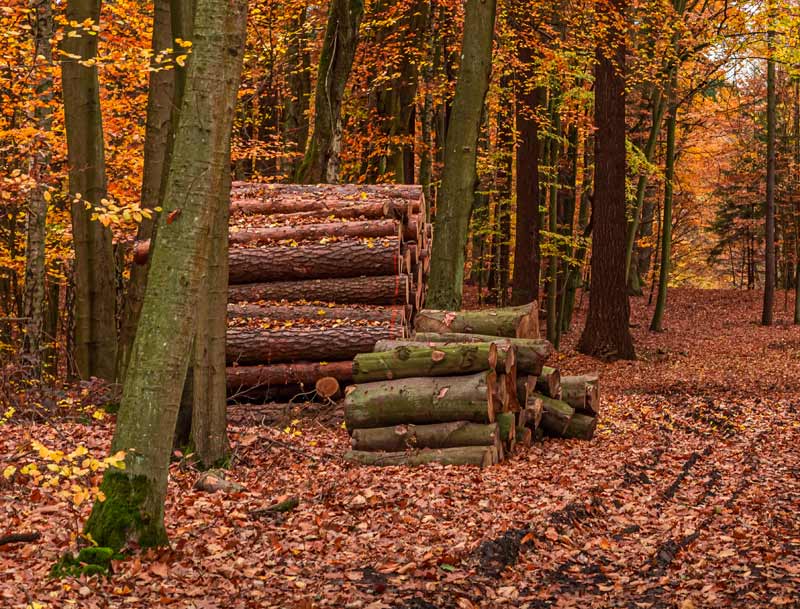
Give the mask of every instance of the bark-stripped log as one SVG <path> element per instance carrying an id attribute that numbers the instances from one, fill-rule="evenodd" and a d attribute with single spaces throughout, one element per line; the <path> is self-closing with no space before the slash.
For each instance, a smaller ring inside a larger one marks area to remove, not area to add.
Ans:
<path id="1" fill-rule="evenodd" d="M 517 374 L 522 375 L 538 375 L 547 359 L 553 353 L 553 347 L 549 342 L 543 339 L 526 339 L 500 338 L 492 336 L 472 334 L 454 333 L 444 333 L 446 334 L 416 332 L 411 339 L 414 343 L 419 343 L 423 345 L 495 342 L 500 346 L 509 345 L 514 345 L 517 365 Z"/>
<path id="2" fill-rule="evenodd" d="M 359 384 L 353 386 L 344 399 L 346 424 L 349 430 L 368 427 L 382 427 L 401 424 L 425 424 L 456 421 L 468 421 L 480 423 L 494 423 L 496 410 L 494 392 L 496 384 L 496 373 L 490 372 L 473 375 L 453 377 L 423 377 Z"/>
<path id="3" fill-rule="evenodd" d="M 352 361 L 342 361 L 329 363 L 299 362 L 288 364 L 282 364 L 228 367 L 226 371 L 227 381 L 227 389 L 229 394 L 238 392 L 242 389 L 291 385 L 314 385 L 320 378 L 331 377 L 343 382 L 352 380 Z"/>
<path id="4" fill-rule="evenodd" d="M 416 317 L 414 327 L 417 332 L 455 333 L 481 334 L 502 337 L 535 339 L 539 337 L 538 322 L 538 307 L 536 301 L 517 307 L 458 312 L 427 309 L 419 311 Z"/>
<path id="5" fill-rule="evenodd" d="M 229 328 L 227 333 L 226 356 L 228 364 L 238 363 L 243 365 L 258 364 L 267 364 L 308 360 L 326 361 L 351 359 L 357 354 L 369 351 L 377 340 L 389 338 L 397 334 L 398 329 L 387 326 L 344 325 L 330 328 L 304 327 L 293 327 L 274 330 L 267 330 L 259 328 Z"/>
<path id="6" fill-rule="evenodd" d="M 564 434 L 571 420 L 575 413 L 574 409 L 565 402 L 542 395 L 538 395 L 542 402 L 543 406 L 543 411 L 540 427 L 549 435 L 560 437 Z"/>
<path id="7" fill-rule="evenodd" d="M 380 347 L 387 341 L 378 341 L 375 346 L 375 352 L 359 354 L 354 361 L 354 379 L 356 383 L 423 376 L 447 376 L 479 372 L 500 367 L 503 370 L 514 367 L 514 350 L 503 352 L 503 360 L 499 359 L 496 345 L 489 343 L 428 347 L 418 347 L 402 345 L 390 350 L 385 350 Z"/>
<path id="8" fill-rule="evenodd" d="M 356 462 L 364 465 L 387 466 L 416 466 L 431 463 L 437 463 L 447 465 L 476 465 L 482 468 L 492 465 L 496 462 L 496 447 L 468 446 L 454 448 L 432 449 L 425 449 L 415 452 L 383 452 L 349 451 L 344 454 L 345 460 Z"/>
<path id="9" fill-rule="evenodd" d="M 600 403 L 599 390 L 599 378 L 597 374 L 588 374 L 577 376 L 566 376 L 561 378 L 561 385 L 562 399 L 572 406 L 578 412 L 592 416 L 599 414 Z"/>
<path id="10" fill-rule="evenodd" d="M 397 275 L 400 271 L 400 251 L 398 239 L 393 237 L 371 242 L 355 239 L 342 240 L 329 243 L 303 242 L 294 247 L 285 245 L 265 244 L 258 247 L 230 247 L 229 252 L 229 284 L 235 284 L 325 278 Z"/>
<path id="11" fill-rule="evenodd" d="M 293 226 L 281 226 L 266 228 L 254 228 L 235 230 L 231 231 L 229 237 L 231 245 L 245 245 L 289 240 L 297 242 L 309 240 L 313 241 L 325 238 L 371 238 L 398 237 L 403 234 L 403 228 L 400 223 L 394 220 L 378 220 L 372 221 L 333 222 L 309 224 L 300 224 Z"/>
<path id="12" fill-rule="evenodd" d="M 234 285 L 229 288 L 229 302 L 250 302 L 288 300 L 329 301 L 341 304 L 402 305 L 410 303 L 410 288 L 408 276 L 403 275 L 378 277 L 326 279 Z"/>
<path id="13" fill-rule="evenodd" d="M 252 304 L 228 304 L 228 318 L 259 319 L 276 321 L 309 320 L 361 320 L 386 322 L 392 325 L 399 325 L 406 326 L 411 312 L 411 306 L 365 306 L 361 307 L 331 306 L 328 302 L 317 305 L 285 304 L 266 305 Z"/>
<path id="14" fill-rule="evenodd" d="M 418 448 L 445 448 L 463 446 L 491 446 L 499 442 L 497 423 L 481 424 L 464 421 L 423 425 L 403 424 L 395 426 L 352 430 L 351 447 L 355 450 L 384 451 L 399 451 Z"/>

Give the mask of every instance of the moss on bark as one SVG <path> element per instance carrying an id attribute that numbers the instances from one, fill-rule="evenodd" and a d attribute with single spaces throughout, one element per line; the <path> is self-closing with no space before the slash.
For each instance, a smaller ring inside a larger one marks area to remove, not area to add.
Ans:
<path id="1" fill-rule="evenodd" d="M 141 475 L 131 476 L 119 471 L 107 470 L 100 488 L 106 497 L 103 502 L 96 502 L 83 532 L 101 547 L 108 547 L 115 551 L 121 549 L 129 538 L 135 538 L 140 546 L 147 547 L 167 545 L 168 541 L 162 519 L 152 519 L 147 516 L 147 511 L 144 507 L 152 493 L 152 481 Z"/>

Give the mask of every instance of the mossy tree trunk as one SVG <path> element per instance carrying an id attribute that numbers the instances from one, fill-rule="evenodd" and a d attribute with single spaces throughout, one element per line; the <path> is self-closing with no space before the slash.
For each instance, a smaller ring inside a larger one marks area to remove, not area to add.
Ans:
<path id="1" fill-rule="evenodd" d="M 466 5 L 461 60 L 453 104 L 448 123 L 445 145 L 445 161 L 435 221 L 436 235 L 433 245 L 427 304 L 433 308 L 456 310 L 461 309 L 466 240 L 477 178 L 476 171 L 477 146 L 482 113 L 489 82 L 496 6 L 496 0 L 467 0 Z"/>
<path id="2" fill-rule="evenodd" d="M 245 0 L 197 0 L 195 35 L 163 205 L 142 311 L 128 369 L 112 449 L 126 451 L 125 470 L 107 470 L 102 485 L 106 500 L 95 504 L 85 529 L 99 545 L 119 548 L 131 539 L 143 547 L 167 543 L 164 521 L 164 505 L 172 440 L 195 327 L 201 275 L 208 264 L 209 240 L 221 200 L 218 194 L 225 179 L 233 115 L 242 63 L 246 18 Z M 178 208 L 182 214 L 168 225 L 165 220 Z"/>
<path id="3" fill-rule="evenodd" d="M 36 183 L 29 196 L 26 235 L 25 278 L 22 317 L 26 319 L 23 346 L 23 353 L 31 363 L 35 376 L 41 374 L 42 358 L 42 342 L 45 324 L 45 286 L 46 280 L 45 257 L 46 221 L 48 202 L 45 181 L 52 153 L 45 137 L 52 129 L 53 69 L 51 42 L 54 30 L 54 25 L 51 0 L 35 0 L 34 5 L 34 42 L 38 79 L 36 91 L 40 101 L 33 112 L 39 132 L 31 158 L 29 173 Z"/>
<path id="4" fill-rule="evenodd" d="M 286 64 L 285 76 L 289 91 L 284 101 L 284 122 L 283 127 L 284 139 L 291 147 L 292 158 L 289 162 L 290 175 L 294 175 L 300 166 L 308 138 L 309 128 L 308 113 L 311 89 L 310 58 L 307 48 L 306 15 L 308 9 L 305 4 L 294 9 L 294 13 L 289 20 L 289 31 L 287 35 Z"/>
<path id="5" fill-rule="evenodd" d="M 341 106 L 345 87 L 351 71 L 358 40 L 358 32 L 363 12 L 363 0 L 332 0 L 330 4 L 327 27 L 321 53 L 315 94 L 314 113 L 315 118 L 313 132 L 297 175 L 297 181 L 303 183 L 334 183 L 338 181 L 340 148 L 342 135 Z"/>
<path id="6" fill-rule="evenodd" d="M 97 59 L 98 36 L 83 32 L 85 22 L 99 25 L 100 0 L 68 0 L 66 10 L 66 20 L 80 24 L 77 28 L 68 27 L 61 46 L 69 58 L 62 62 L 63 96 L 69 170 L 69 190 L 72 197 L 80 195 L 80 199 L 73 202 L 71 211 L 73 229 L 75 297 L 75 330 L 74 359 L 81 378 L 93 376 L 114 381 L 117 350 L 115 266 L 111 231 L 99 222 L 90 220 L 94 207 L 100 206 L 107 195 L 105 169 L 104 144 L 97 63 L 80 63 Z M 68 35 L 77 30 L 77 36 Z"/>

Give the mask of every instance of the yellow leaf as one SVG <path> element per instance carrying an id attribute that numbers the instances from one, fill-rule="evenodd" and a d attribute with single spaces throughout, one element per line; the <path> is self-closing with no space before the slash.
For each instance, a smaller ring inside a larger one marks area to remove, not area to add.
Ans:
<path id="1" fill-rule="evenodd" d="M 105 417 L 105 412 L 101 410 L 96 410 L 92 415 L 93 418 L 97 420 L 103 420 Z"/>
<path id="2" fill-rule="evenodd" d="M 13 476 L 16 471 L 16 467 L 12 465 L 8 465 L 3 471 L 3 476 L 5 479 L 9 479 Z"/>
<path id="3" fill-rule="evenodd" d="M 43 196 L 43 197 L 46 202 L 50 202 L 52 197 L 49 191 L 44 191 Z"/>
<path id="4" fill-rule="evenodd" d="M 179 66 L 183 67 L 185 66 L 185 62 L 188 56 L 184 54 L 185 55 L 180 55 L 176 57 L 176 62 Z"/>

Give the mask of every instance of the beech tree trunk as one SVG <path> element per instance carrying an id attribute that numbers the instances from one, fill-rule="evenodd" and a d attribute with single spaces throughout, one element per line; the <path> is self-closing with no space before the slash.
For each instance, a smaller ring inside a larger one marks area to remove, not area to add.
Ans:
<path id="1" fill-rule="evenodd" d="M 460 447 L 437 449 L 424 449 L 417 452 L 383 452 L 347 451 L 344 456 L 345 460 L 351 461 L 366 465 L 387 466 L 416 466 L 431 463 L 437 463 L 445 465 L 476 465 L 482 468 L 487 467 L 496 463 L 495 454 L 491 447 L 477 446 Z"/>
<path id="2" fill-rule="evenodd" d="M 626 288 L 625 265 L 626 209 L 625 78 L 624 74 L 626 46 L 625 35 L 620 26 L 625 18 L 625 0 L 612 0 L 606 12 L 599 15 L 607 21 L 605 37 L 597 48 L 595 74 L 595 180 L 593 210 L 593 233 L 591 267 L 591 286 L 587 319 L 578 346 L 579 351 L 589 355 L 613 359 L 635 359 L 635 351 L 629 327 L 630 309 Z"/>
<path id="3" fill-rule="evenodd" d="M 307 320 L 362 320 L 386 322 L 391 325 L 406 326 L 406 321 L 410 313 L 407 306 L 368 307 L 355 307 L 333 306 L 325 303 L 318 305 L 266 305 L 248 304 L 242 305 L 228 304 L 228 317 L 232 319 L 238 318 L 249 319 L 268 319 L 274 321 Z"/>
<path id="4" fill-rule="evenodd" d="M 391 275 L 400 273 L 400 250 L 397 238 L 387 238 L 377 241 L 346 240 L 329 243 L 302 243 L 295 247 L 280 245 L 264 245 L 257 247 L 234 247 L 229 249 L 229 283 L 234 284 L 305 279 Z"/>
<path id="5" fill-rule="evenodd" d="M 539 337 L 538 318 L 538 307 L 536 301 L 517 307 L 458 312 L 424 309 L 418 312 L 415 319 L 414 327 L 416 331 L 421 332 L 482 334 L 500 337 L 535 339 Z"/>
<path id="6" fill-rule="evenodd" d="M 169 159 L 170 134 L 172 130 L 175 95 L 175 73 L 186 69 L 176 65 L 175 69 L 150 71 L 149 80 L 141 200 L 141 207 L 151 209 L 160 206 L 162 187 Z M 142 306 L 150 262 L 146 258 L 143 263 L 135 264 L 130 268 L 130 278 L 127 284 L 121 313 L 119 345 L 117 356 L 117 380 L 123 383 L 125 376 Z M 154 56 L 173 45 L 173 36 L 191 40 L 191 34 L 173 32 L 171 0 L 155 0 L 153 10 L 153 31 L 151 48 Z M 156 220 L 156 215 L 151 219 L 143 218 L 138 227 L 136 238 L 137 242 L 152 239 Z"/>
<path id="7" fill-rule="evenodd" d="M 446 377 L 421 377 L 354 385 L 345 398 L 345 420 L 348 430 L 404 424 L 425 424 L 458 421 L 469 421 L 479 423 L 493 423 L 499 407 L 494 401 L 496 373 L 489 372 L 466 376 Z"/>
<path id="8" fill-rule="evenodd" d="M 125 470 L 110 468 L 105 473 L 101 487 L 106 499 L 95 503 L 85 530 L 98 545 L 119 549 L 132 539 L 142 547 L 167 544 L 164 522 L 164 505 L 173 435 L 197 318 L 196 312 L 202 271 L 207 266 L 209 237 L 228 156 L 235 102 L 240 78 L 246 21 L 246 1 L 197 0 L 193 51 L 188 61 L 188 75 L 163 203 L 164 213 L 161 217 L 139 325 L 124 386 L 112 451 L 125 451 Z M 167 225 L 169 214 L 180 207 L 180 218 Z"/>
<path id="9" fill-rule="evenodd" d="M 477 146 L 483 108 L 488 87 L 491 64 L 496 5 L 496 0 L 466 0 L 461 60 L 452 108 L 449 118 L 445 146 L 445 160 L 435 219 L 437 234 L 433 244 L 432 261 L 429 281 L 428 304 L 434 308 L 458 311 L 461 307 L 466 240 L 477 178 L 476 171 Z"/>
<path id="10" fill-rule="evenodd" d="M 291 168 L 290 175 L 295 175 L 299 168 L 308 139 L 309 127 L 308 113 L 311 89 L 310 58 L 306 48 L 308 36 L 305 27 L 308 6 L 304 4 L 293 7 L 294 12 L 289 19 L 286 53 L 286 67 L 285 78 L 290 93 L 284 98 L 284 122 L 283 129 L 285 141 L 291 146 L 292 157 L 288 163 Z"/>
<path id="11" fill-rule="evenodd" d="M 570 376 L 565 376 L 560 379 L 562 399 L 573 407 L 578 412 L 592 416 L 599 414 L 600 401 L 599 394 L 599 383 L 597 374 L 588 374 L 590 375 Z"/>
<path id="12" fill-rule="evenodd" d="M 503 370 L 515 367 L 513 348 L 507 351 L 499 351 L 494 343 L 480 343 L 465 345 L 426 347 L 411 347 L 403 345 L 388 351 L 379 351 L 377 346 L 384 342 L 380 341 L 375 345 L 376 353 L 360 353 L 354 358 L 353 374 L 355 382 L 360 383 L 373 381 L 425 376 L 446 376 L 479 372 L 499 368 Z"/>
<path id="13" fill-rule="evenodd" d="M 776 276 L 775 227 L 776 146 L 776 73 L 775 60 L 773 56 L 775 32 L 772 21 L 774 18 L 772 2 L 768 2 L 768 11 L 767 86 L 767 127 L 766 190 L 765 213 L 765 277 L 762 315 L 761 324 L 768 327 L 773 323 Z"/>
<path id="14" fill-rule="evenodd" d="M 332 302 L 343 304 L 396 305 L 413 302 L 409 278 L 406 274 L 380 277 L 325 279 L 248 284 L 229 286 L 229 302 L 296 300 Z"/>
<path id="15" fill-rule="evenodd" d="M 575 413 L 574 409 L 570 405 L 565 402 L 542 395 L 536 396 L 542 401 L 543 409 L 540 426 L 547 434 L 559 437 L 563 436 Z"/>
<path id="16" fill-rule="evenodd" d="M 38 133 L 30 161 L 29 175 L 36 185 L 29 193 L 27 215 L 25 264 L 25 278 L 22 317 L 26 319 L 22 352 L 32 367 L 35 376 L 40 376 L 42 369 L 42 346 L 45 324 L 45 295 L 46 273 L 45 263 L 46 243 L 46 222 L 49 194 L 46 186 L 51 158 L 50 145 L 45 141 L 52 128 L 53 68 L 51 44 L 54 28 L 51 0 L 35 0 L 33 4 L 34 16 L 34 52 L 38 79 L 36 90 L 39 101 L 34 110 L 34 117 Z"/>
<path id="17" fill-rule="evenodd" d="M 567 438 L 574 438 L 584 440 L 592 440 L 595 431 L 597 421 L 595 417 L 579 413 L 575 413 L 561 436 Z"/>
<path id="18" fill-rule="evenodd" d="M 499 442 L 498 427 L 497 423 L 481 424 L 464 421 L 424 425 L 402 424 L 389 427 L 362 429 L 354 429 L 352 433 L 351 444 L 353 450 L 368 451 L 400 451 L 423 448 L 447 448 L 465 446 L 493 446 Z"/>
<path id="19" fill-rule="evenodd" d="M 350 74 L 358 40 L 358 32 L 363 12 L 362 0 L 332 0 L 329 7 L 327 27 L 320 56 L 314 107 L 314 129 L 297 177 L 299 182 L 305 183 L 338 182 L 342 128 L 340 110 L 345 87 Z"/>
<path id="20" fill-rule="evenodd" d="M 75 292 L 75 331 L 74 354 L 76 366 L 82 378 L 96 377 L 114 381 L 117 343 L 115 269 L 111 231 L 100 223 L 90 219 L 93 211 L 85 206 L 98 207 L 106 196 L 104 145 L 97 64 L 83 65 L 80 61 L 97 60 L 98 36 L 81 35 L 69 37 L 69 26 L 62 42 L 63 52 L 81 59 L 65 59 L 62 63 L 63 97 L 69 171 L 69 189 L 71 197 L 80 199 L 73 202 L 71 211 L 73 232 Z M 99 24 L 101 0 L 68 0 L 65 17 L 70 22 Z"/>
<path id="21" fill-rule="evenodd" d="M 229 367 L 226 372 L 227 380 L 227 391 L 232 394 L 246 389 L 287 385 L 312 385 L 322 378 L 331 377 L 343 382 L 351 381 L 353 377 L 353 361 L 342 361 L 327 363 L 297 362 L 290 364 L 279 364 Z"/>
<path id="22" fill-rule="evenodd" d="M 353 359 L 357 354 L 370 352 L 378 340 L 393 338 L 398 335 L 398 329 L 387 326 L 344 325 L 331 328 L 314 327 L 292 327 L 276 330 L 266 330 L 258 328 L 229 328 L 227 332 L 227 360 L 229 364 L 237 363 L 242 365 L 267 364 L 308 360 L 319 361 Z"/>
<path id="23" fill-rule="evenodd" d="M 544 366 L 537 375 L 536 386 L 538 391 L 554 399 L 561 399 L 562 395 L 560 371 L 556 368 Z"/>
<path id="24" fill-rule="evenodd" d="M 486 342 L 495 343 L 500 347 L 507 345 L 513 345 L 515 353 L 518 374 L 539 375 L 544 364 L 553 351 L 552 345 L 544 339 L 532 339 L 500 338 L 492 336 L 473 334 L 448 333 L 444 334 L 416 332 L 413 337 L 413 342 L 429 346 L 440 343 L 450 344 L 467 343 L 479 343 Z"/>

